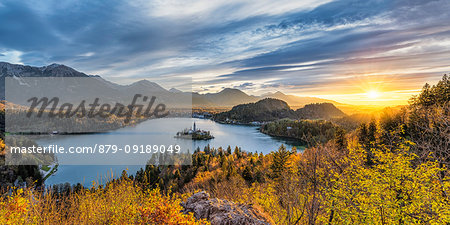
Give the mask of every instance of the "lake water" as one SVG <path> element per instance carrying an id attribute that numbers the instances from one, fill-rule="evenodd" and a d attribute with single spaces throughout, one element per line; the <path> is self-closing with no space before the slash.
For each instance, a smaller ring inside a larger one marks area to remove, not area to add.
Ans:
<path id="1" fill-rule="evenodd" d="M 250 152 L 261 152 L 266 154 L 276 150 L 283 144 L 289 149 L 295 146 L 299 149 L 302 149 L 301 143 L 291 140 L 270 137 L 258 131 L 258 127 L 252 126 L 221 124 L 210 120 L 187 118 L 164 118 L 162 119 L 148 120 L 137 125 L 99 134 L 64 136 L 55 136 L 51 138 L 41 139 L 36 142 L 41 145 L 55 144 L 61 146 L 93 145 L 97 143 L 114 144 L 146 144 L 162 140 L 166 143 L 181 144 L 191 146 L 194 150 L 198 147 L 202 149 L 209 144 L 212 147 L 216 148 L 221 147 L 225 149 L 230 145 L 234 151 L 235 146 L 241 147 L 242 150 Z M 56 155 L 60 163 L 57 172 L 46 180 L 46 184 L 49 185 L 68 182 L 72 184 L 81 183 L 89 187 L 93 181 L 102 182 L 107 177 L 120 175 L 123 170 L 127 169 L 129 174 L 133 174 L 142 167 L 148 159 L 140 155 L 134 157 L 141 157 L 129 163 L 134 165 L 118 165 L 113 160 L 122 160 L 120 164 L 123 164 L 124 155 L 117 154 L 115 159 L 108 159 L 110 163 L 116 165 L 85 165 L 87 164 L 95 164 L 99 159 L 95 157 L 105 157 L 100 155 L 96 155 L 85 159 L 81 159 L 84 165 L 66 165 L 65 160 L 69 160 L 67 155 Z M 174 138 L 176 132 L 191 126 L 195 121 L 197 128 L 204 130 L 209 130 L 215 138 L 210 140 L 192 141 Z M 141 160 L 138 166 L 136 160 Z M 88 161 L 92 159 L 92 163 Z M 105 164 L 104 161 L 100 164 Z"/>

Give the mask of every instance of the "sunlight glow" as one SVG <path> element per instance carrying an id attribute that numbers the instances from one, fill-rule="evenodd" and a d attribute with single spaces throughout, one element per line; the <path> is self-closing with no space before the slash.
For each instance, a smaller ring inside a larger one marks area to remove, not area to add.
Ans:
<path id="1" fill-rule="evenodd" d="M 370 98 L 373 99 L 377 99 L 379 96 L 380 98 L 380 96 L 379 92 L 378 92 L 374 90 L 370 91 L 365 94 Z"/>

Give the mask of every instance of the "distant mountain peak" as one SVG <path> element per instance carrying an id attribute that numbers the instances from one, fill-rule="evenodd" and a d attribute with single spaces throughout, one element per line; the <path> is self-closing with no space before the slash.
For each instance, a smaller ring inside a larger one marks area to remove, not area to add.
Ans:
<path id="1" fill-rule="evenodd" d="M 70 67 L 60 64 L 56 64 L 56 63 L 48 65 L 49 66 L 36 67 L 17 64 L 13 64 L 5 62 L 0 62 L 0 69 L 1 76 L 5 76 L 28 77 L 89 77 L 84 73 L 80 72 Z"/>
<path id="2" fill-rule="evenodd" d="M 280 91 L 277 91 L 273 94 L 286 95 Z"/>
<path id="3" fill-rule="evenodd" d="M 146 79 L 144 79 L 134 82 L 136 84 L 151 84 L 154 82 L 151 82 Z"/>
<path id="4" fill-rule="evenodd" d="M 154 82 L 148 81 L 150 80 L 142 79 L 144 80 L 140 80 L 135 82 L 130 85 L 133 86 L 138 85 L 149 86 L 157 86 L 162 88 L 161 86 Z"/>
<path id="5" fill-rule="evenodd" d="M 144 79 L 135 82 L 127 86 L 130 86 L 128 87 L 142 88 L 151 89 L 155 91 L 168 91 L 162 87 L 158 84 L 154 82 L 149 81 L 149 80 Z"/>
<path id="6" fill-rule="evenodd" d="M 68 67 L 62 64 L 53 63 L 47 66 L 42 67 L 45 68 L 50 68 L 48 69 L 56 68 L 61 66 Z"/>
<path id="7" fill-rule="evenodd" d="M 211 93 L 201 94 L 197 96 L 196 96 L 194 103 L 197 104 L 196 102 L 208 102 L 209 105 L 220 106 L 227 106 L 227 107 L 245 103 L 255 102 L 259 100 L 259 98 L 254 96 L 248 95 L 244 92 L 238 89 L 230 88 L 224 88 L 224 89 L 220 91 L 215 93 Z"/>
<path id="8" fill-rule="evenodd" d="M 276 97 L 284 97 L 288 96 L 280 91 L 276 91 L 276 92 L 271 95 L 271 96 Z"/>
<path id="9" fill-rule="evenodd" d="M 246 94 L 244 92 L 238 89 L 230 88 L 225 88 L 218 93 L 242 93 Z"/>
<path id="10" fill-rule="evenodd" d="M 183 92 L 175 88 L 171 88 L 169 91 L 173 93 L 181 93 Z"/>
<path id="11" fill-rule="evenodd" d="M 265 97 L 276 96 L 285 96 L 285 95 L 284 93 L 280 91 L 275 91 L 277 92 L 268 92 L 264 94 L 261 95 L 261 97 Z"/>
<path id="12" fill-rule="evenodd" d="M 214 93 L 209 93 L 206 95 L 228 95 L 248 97 L 250 95 L 248 95 L 244 92 L 238 89 L 230 88 L 224 88 L 224 89 L 218 92 Z"/>

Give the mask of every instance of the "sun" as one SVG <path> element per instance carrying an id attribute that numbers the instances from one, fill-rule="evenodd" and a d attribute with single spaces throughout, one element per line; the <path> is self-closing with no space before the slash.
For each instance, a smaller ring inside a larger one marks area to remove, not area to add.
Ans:
<path id="1" fill-rule="evenodd" d="M 370 91 L 365 94 L 370 98 L 373 99 L 377 99 L 380 95 L 381 94 L 377 91 L 373 90 Z"/>

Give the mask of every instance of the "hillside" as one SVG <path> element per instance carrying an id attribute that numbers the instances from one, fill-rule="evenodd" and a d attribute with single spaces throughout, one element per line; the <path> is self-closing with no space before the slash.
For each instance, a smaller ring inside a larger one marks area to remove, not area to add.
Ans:
<path id="1" fill-rule="evenodd" d="M 311 104 L 307 105 L 302 108 L 296 110 L 296 113 L 299 119 L 328 119 L 332 118 L 345 116 L 345 113 L 344 113 L 334 105 L 331 103 L 314 103 L 316 104 Z"/>
<path id="2" fill-rule="evenodd" d="M 264 122 L 276 120 L 282 118 L 295 118 L 295 114 L 293 110 L 291 110 L 288 104 L 281 100 L 268 98 L 259 101 L 255 103 L 243 104 L 235 106 L 229 111 L 217 114 L 214 116 L 214 120 L 222 122 L 250 123 L 254 121 Z"/>
<path id="3" fill-rule="evenodd" d="M 230 111 L 219 113 L 214 116 L 214 120 L 221 122 L 232 123 L 243 123 L 245 124 L 253 122 L 269 122 L 284 118 L 297 119 L 327 119 L 344 116 L 346 115 L 331 103 L 320 103 L 307 105 L 295 111 L 291 109 L 287 103 L 278 99 L 268 98 L 259 101 L 255 103 L 243 104 L 233 107 Z"/>

